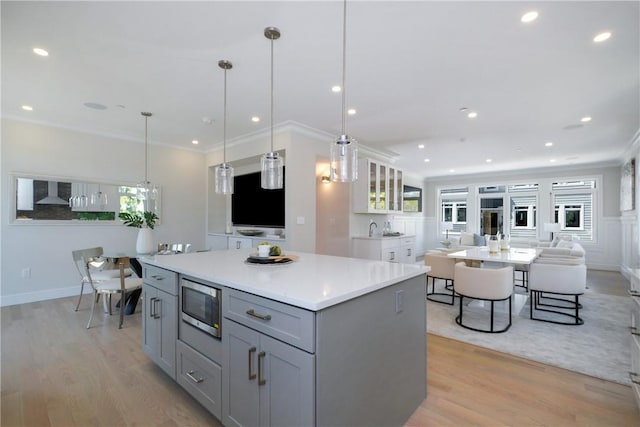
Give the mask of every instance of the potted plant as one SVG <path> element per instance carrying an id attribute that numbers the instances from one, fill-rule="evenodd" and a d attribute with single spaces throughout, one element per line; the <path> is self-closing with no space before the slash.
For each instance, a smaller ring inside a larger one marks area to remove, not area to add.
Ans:
<path id="1" fill-rule="evenodd" d="M 137 212 L 133 213 L 125 212 L 120 212 L 118 216 L 126 226 L 138 228 L 139 230 L 136 243 L 136 252 L 140 254 L 148 254 L 152 252 L 154 247 L 152 230 L 154 229 L 158 217 L 154 212 L 146 211 L 142 213 Z"/>

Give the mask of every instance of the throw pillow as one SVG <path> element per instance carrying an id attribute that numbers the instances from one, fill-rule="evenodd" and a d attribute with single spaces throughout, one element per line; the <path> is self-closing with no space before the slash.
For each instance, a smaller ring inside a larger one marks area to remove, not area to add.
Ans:
<path id="1" fill-rule="evenodd" d="M 486 244 L 485 237 L 479 235 L 474 233 L 473 237 L 474 241 L 474 246 L 485 246 Z"/>
<path id="2" fill-rule="evenodd" d="M 473 233 L 463 232 L 461 232 L 460 239 L 460 245 L 463 246 L 473 246 L 474 244 L 474 238 Z"/>
<path id="3" fill-rule="evenodd" d="M 573 243 L 569 241 L 566 241 L 562 240 L 558 242 L 556 246 L 558 248 L 566 248 L 570 249 L 573 248 Z"/>

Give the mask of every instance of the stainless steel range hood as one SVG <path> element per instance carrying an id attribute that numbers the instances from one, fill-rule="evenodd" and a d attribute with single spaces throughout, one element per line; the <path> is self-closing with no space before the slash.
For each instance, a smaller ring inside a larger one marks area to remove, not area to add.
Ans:
<path id="1" fill-rule="evenodd" d="M 49 205 L 68 205 L 69 203 L 68 201 L 64 200 L 58 196 L 58 181 L 48 181 L 48 193 L 46 197 L 36 202 L 36 204 Z"/>

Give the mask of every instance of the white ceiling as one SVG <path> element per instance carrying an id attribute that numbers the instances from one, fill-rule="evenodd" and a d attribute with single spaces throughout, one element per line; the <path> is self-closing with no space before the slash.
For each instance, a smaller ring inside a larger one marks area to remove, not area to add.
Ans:
<path id="1" fill-rule="evenodd" d="M 503 2 L 349 1 L 347 20 L 347 106 L 357 108 L 357 115 L 347 117 L 347 133 L 364 145 L 397 156 L 397 165 L 409 172 L 426 177 L 471 173 L 599 162 L 618 162 L 640 127 L 640 1 Z M 216 65 L 221 58 L 231 60 L 234 68 L 228 72 L 227 140 L 269 128 L 269 99 L 270 41 L 263 36 L 265 26 L 278 26 L 283 36 L 274 43 L 274 123 L 294 121 L 337 136 L 341 128 L 341 97 L 330 89 L 342 80 L 342 1 L 80 2 L 2 2 L 2 117 L 38 122 L 141 141 L 144 137 L 143 110 L 155 114 L 149 121 L 149 142 L 206 151 L 220 146 L 222 139 L 223 71 Z M 530 25 L 519 22 L 522 13 L 535 9 L 540 17 Z M 605 29 L 613 34 L 608 41 L 596 45 L 591 38 Z M 33 47 L 46 48 L 51 54 L 45 58 L 32 54 Z M 473 121 L 459 111 L 462 106 L 479 113 Z M 105 111 L 86 108 L 87 101 L 105 105 Z M 31 113 L 20 109 L 25 103 L 34 107 Z M 592 122 L 581 124 L 582 116 L 592 116 Z M 253 115 L 261 116 L 261 123 L 250 122 Z M 213 124 L 204 124 L 202 117 L 212 117 Z"/>

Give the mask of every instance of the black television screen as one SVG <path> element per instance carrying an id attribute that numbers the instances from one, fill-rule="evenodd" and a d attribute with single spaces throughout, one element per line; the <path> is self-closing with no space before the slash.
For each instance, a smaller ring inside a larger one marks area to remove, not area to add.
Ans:
<path id="1" fill-rule="evenodd" d="M 261 188 L 261 172 L 256 172 L 243 175 L 234 176 L 234 191 L 232 195 L 232 222 L 234 226 L 248 226 L 281 228 L 285 228 L 285 197 L 284 188 L 275 190 L 266 190 Z"/>

